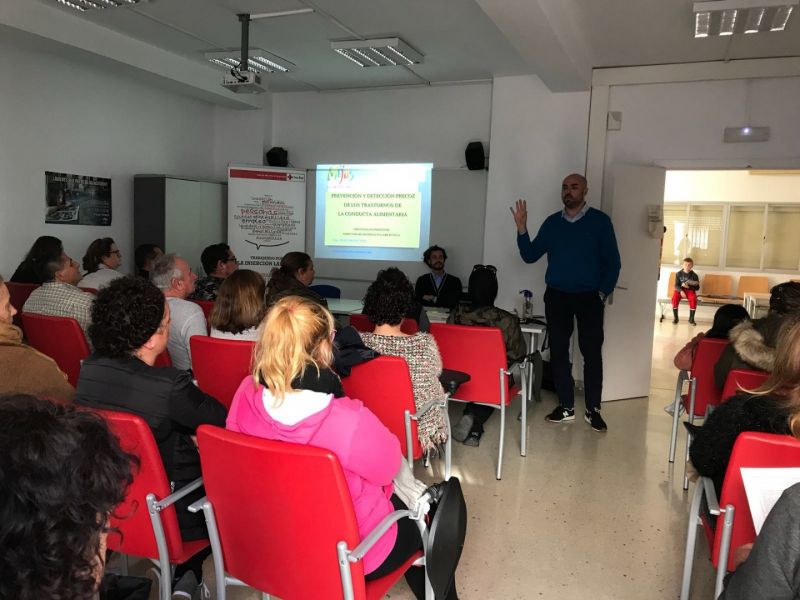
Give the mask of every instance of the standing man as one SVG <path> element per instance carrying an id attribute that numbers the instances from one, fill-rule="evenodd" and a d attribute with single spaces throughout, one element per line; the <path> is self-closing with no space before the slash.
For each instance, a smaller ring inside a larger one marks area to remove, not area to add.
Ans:
<path id="1" fill-rule="evenodd" d="M 189 299 L 196 300 L 215 301 L 217 296 L 219 287 L 228 276 L 238 269 L 238 260 L 225 242 L 206 247 L 201 254 L 201 262 L 207 277 L 196 280 L 194 292 L 190 295 Z"/>
<path id="2" fill-rule="evenodd" d="M 570 342 L 575 319 L 578 326 L 578 344 L 584 360 L 585 419 L 595 431 L 606 432 L 607 426 L 600 414 L 603 372 L 602 364 L 603 322 L 605 301 L 616 285 L 621 266 L 619 253 L 611 220 L 606 214 L 587 205 L 585 197 L 588 190 L 586 177 L 572 173 L 563 180 L 561 193 L 563 209 L 551 215 L 543 222 L 536 237 L 531 241 L 527 229 L 527 208 L 525 200 L 518 200 L 515 208 L 511 208 L 518 234 L 517 243 L 522 259 L 527 263 L 534 263 L 546 253 L 548 262 L 545 278 L 547 288 L 544 295 L 545 311 L 550 342 L 552 368 L 559 404 L 546 418 L 547 422 L 558 423 L 574 420 L 574 382 L 571 371 Z"/>
<path id="3" fill-rule="evenodd" d="M 450 309 L 457 305 L 462 292 L 462 285 L 459 278 L 445 273 L 445 263 L 447 256 L 445 250 L 437 245 L 433 245 L 426 250 L 423 255 L 423 260 L 430 269 L 431 273 L 418 277 L 415 287 L 415 297 L 424 306 L 431 306 L 444 307 Z"/>
<path id="4" fill-rule="evenodd" d="M 197 335 L 207 336 L 208 332 L 205 315 L 199 305 L 185 299 L 193 292 L 197 276 L 192 271 L 186 260 L 174 254 L 166 254 L 156 259 L 150 276 L 151 282 L 162 291 L 169 306 L 169 334 L 167 348 L 174 367 L 181 370 L 191 370 L 192 366 L 191 360 L 190 341 L 191 337 Z"/>

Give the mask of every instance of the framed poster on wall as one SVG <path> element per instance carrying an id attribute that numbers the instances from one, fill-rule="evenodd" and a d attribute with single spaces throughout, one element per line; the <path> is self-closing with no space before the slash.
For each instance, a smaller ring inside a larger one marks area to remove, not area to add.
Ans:
<path id="1" fill-rule="evenodd" d="M 228 244 L 239 260 L 240 266 L 268 275 L 272 268 L 280 265 L 281 256 L 292 251 L 305 252 L 306 170 L 238 165 L 228 165 Z"/>
<path id="2" fill-rule="evenodd" d="M 53 224 L 65 224 L 107 226 L 111 225 L 112 212 L 111 207 L 111 178 L 106 178 L 46 171 L 46 201 L 45 223 Z"/>

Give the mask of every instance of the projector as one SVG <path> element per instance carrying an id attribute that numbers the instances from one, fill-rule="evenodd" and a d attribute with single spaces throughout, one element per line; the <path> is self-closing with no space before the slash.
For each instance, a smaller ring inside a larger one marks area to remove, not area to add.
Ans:
<path id="1" fill-rule="evenodd" d="M 225 74 L 223 79 L 222 86 L 236 93 L 244 93 L 259 94 L 265 91 L 261 85 L 261 78 L 256 72 L 249 70 L 245 71 L 235 71 Z"/>

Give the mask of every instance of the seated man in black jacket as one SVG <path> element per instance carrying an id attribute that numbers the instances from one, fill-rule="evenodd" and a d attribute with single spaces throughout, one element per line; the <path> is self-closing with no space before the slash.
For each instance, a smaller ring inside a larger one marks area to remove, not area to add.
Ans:
<path id="1" fill-rule="evenodd" d="M 450 309 L 455 307 L 458 303 L 462 293 L 462 283 L 458 277 L 445 273 L 445 264 L 447 257 L 445 250 L 437 245 L 433 245 L 423 253 L 423 261 L 430 268 L 431 272 L 418 278 L 415 285 L 415 299 L 424 306 L 431 306 L 442 307 Z"/>
<path id="2" fill-rule="evenodd" d="M 131 276 L 116 279 L 99 292 L 92 309 L 92 323 L 89 332 L 95 351 L 82 364 L 76 395 L 76 402 L 91 407 L 133 413 L 143 418 L 152 430 L 173 489 L 178 489 L 201 475 L 199 454 L 192 437 L 200 424 L 209 424 L 225 427 L 227 409 L 213 398 L 198 389 L 187 372 L 170 367 L 160 368 L 153 366 L 157 356 L 166 349 L 169 333 L 169 307 L 159 289 L 144 279 Z M 205 538 L 207 534 L 203 516 L 187 512 L 187 506 L 204 495 L 203 488 L 175 503 L 182 538 L 187 541 Z M 202 552 L 178 567 L 175 573 L 176 591 L 197 586 L 202 579 L 202 561 L 208 554 Z"/>

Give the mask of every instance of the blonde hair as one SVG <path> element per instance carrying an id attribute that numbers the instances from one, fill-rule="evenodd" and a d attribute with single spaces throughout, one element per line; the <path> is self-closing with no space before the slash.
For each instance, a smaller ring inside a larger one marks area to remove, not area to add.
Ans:
<path id="1" fill-rule="evenodd" d="M 779 397 L 784 408 L 790 413 L 789 426 L 793 436 L 800 438 L 800 321 L 795 320 L 785 325 L 779 336 L 776 350 L 774 366 L 767 380 L 755 390 L 741 389 L 746 393 L 758 396 L 774 395 Z"/>
<path id="2" fill-rule="evenodd" d="M 334 319 L 330 312 L 318 303 L 299 296 L 288 296 L 276 302 L 270 309 L 261 327 L 260 338 L 255 348 L 253 374 L 256 384 L 261 383 L 267 387 L 275 398 L 275 406 L 279 406 L 287 392 L 293 389 L 291 384 L 294 379 L 302 376 L 306 368 L 312 366 L 319 371 L 330 367 L 333 359 L 333 347 L 331 335 L 334 330 Z"/>

